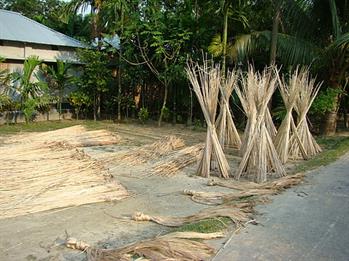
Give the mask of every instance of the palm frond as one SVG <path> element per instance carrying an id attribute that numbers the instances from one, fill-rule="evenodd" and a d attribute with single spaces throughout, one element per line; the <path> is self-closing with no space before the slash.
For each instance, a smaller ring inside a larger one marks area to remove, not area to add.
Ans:
<path id="1" fill-rule="evenodd" d="M 259 31 L 257 32 L 253 32 L 249 34 L 245 34 L 237 36 L 233 44 L 229 45 L 228 50 L 228 56 L 233 60 L 237 61 L 242 60 L 249 56 L 253 54 L 261 51 L 264 49 L 269 48 L 267 46 L 270 41 L 271 33 L 270 31 Z"/>
<path id="2" fill-rule="evenodd" d="M 337 11 L 337 8 L 335 0 L 329 0 L 331 15 L 332 22 L 333 32 L 336 40 L 337 39 L 340 37 L 341 33 L 341 27 Z"/>
<path id="3" fill-rule="evenodd" d="M 317 23 L 316 19 L 313 19 L 311 12 L 313 3 L 309 2 L 309 0 L 283 0 L 281 5 L 281 9 L 283 14 L 283 21 L 287 23 L 288 28 L 290 29 L 290 33 L 299 37 L 307 39 L 311 38 L 313 36 L 313 32 L 315 32 L 317 27 Z"/>
<path id="4" fill-rule="evenodd" d="M 318 58 L 320 50 L 318 46 L 314 45 L 311 41 L 309 41 L 293 36 L 286 34 L 279 34 L 278 37 L 277 52 L 277 56 L 285 63 L 289 65 L 306 64 L 311 64 L 314 60 Z"/>
<path id="5" fill-rule="evenodd" d="M 332 48 L 339 48 L 347 50 L 349 50 L 349 32 L 348 32 L 344 34 L 343 34 L 334 41 L 330 46 Z"/>
<path id="6" fill-rule="evenodd" d="M 218 35 L 215 35 L 210 44 L 208 47 L 208 51 L 214 56 L 212 57 L 218 57 L 222 55 L 223 51 L 223 44 L 222 39 L 220 34 L 216 34 Z"/>
<path id="7" fill-rule="evenodd" d="M 312 62 L 317 56 L 318 52 L 318 48 L 313 44 L 309 41 L 304 40 L 291 35 L 283 34 L 279 33 L 277 41 L 277 57 L 284 63 L 289 65 L 302 64 L 308 64 Z M 271 32 L 269 31 L 259 31 L 248 34 L 241 35 L 236 38 L 234 42 L 228 49 L 228 54 L 232 59 L 236 61 L 243 60 L 247 57 L 256 53 L 266 52 L 270 52 Z"/>

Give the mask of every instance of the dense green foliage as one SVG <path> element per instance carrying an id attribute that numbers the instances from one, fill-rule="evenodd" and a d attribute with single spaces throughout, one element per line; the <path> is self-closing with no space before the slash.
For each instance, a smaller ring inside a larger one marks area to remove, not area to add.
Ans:
<path id="1" fill-rule="evenodd" d="M 326 119 L 341 112 L 347 113 L 347 84 L 349 80 L 349 2 L 344 0 L 255 0 L 251 1 L 237 0 L 222 0 L 218 1 L 198 0 L 73 0 L 64 2 L 59 0 L 9 0 L 0 2 L 0 7 L 20 12 L 59 31 L 91 43 L 93 48 L 79 51 L 79 56 L 83 64 L 81 75 L 76 82 L 79 90 L 71 95 L 71 103 L 96 119 L 106 115 L 113 115 L 119 119 L 132 116 L 136 117 L 141 108 L 146 108 L 152 118 L 172 122 L 193 122 L 203 119 L 198 105 L 190 90 L 184 70 L 188 58 L 201 59 L 203 54 L 213 55 L 215 60 L 222 63 L 223 68 L 239 67 L 244 70 L 250 62 L 258 69 L 275 63 L 286 73 L 298 66 L 307 66 L 319 82 L 323 82 L 319 96 L 312 108 L 312 113 Z M 280 95 L 276 94 L 273 100 L 273 112 L 277 118 L 281 116 L 283 111 Z M 233 112 L 238 120 L 243 118 L 237 104 L 234 103 Z M 116 36 L 121 40 L 116 44 L 106 40 Z M 2 105 L 7 101 L 2 97 Z"/>

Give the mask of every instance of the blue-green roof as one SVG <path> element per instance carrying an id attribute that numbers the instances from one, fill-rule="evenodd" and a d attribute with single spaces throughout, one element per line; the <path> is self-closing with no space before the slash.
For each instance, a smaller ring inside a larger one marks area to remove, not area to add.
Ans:
<path id="1" fill-rule="evenodd" d="M 24 16 L 19 13 L 0 9 L 0 40 L 16 41 L 20 42 L 41 44 L 71 47 L 83 47 L 83 44 L 77 40 L 73 38 L 58 32 L 50 28 L 35 21 Z"/>

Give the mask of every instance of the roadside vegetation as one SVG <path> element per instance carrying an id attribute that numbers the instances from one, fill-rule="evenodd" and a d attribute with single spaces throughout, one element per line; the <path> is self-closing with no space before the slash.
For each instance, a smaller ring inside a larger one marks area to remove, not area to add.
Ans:
<path id="1" fill-rule="evenodd" d="M 47 112 L 54 103 L 60 115 L 67 108 L 71 108 L 76 119 L 115 119 L 119 121 L 131 118 L 144 122 L 148 120 L 158 121 L 159 126 L 162 122 L 203 125 L 204 119 L 193 91 L 189 86 L 185 70 L 187 59 L 200 60 L 203 52 L 221 64 L 223 73 L 232 68 L 238 68 L 245 72 L 251 62 L 259 72 L 266 66 L 274 64 L 286 75 L 293 72 L 297 67 L 305 67 L 309 69 L 312 78 L 316 78 L 316 83 L 322 83 L 320 91 L 309 113 L 312 117 L 312 132 L 333 135 L 338 126 L 348 128 L 348 57 L 349 35 L 348 19 L 349 5 L 347 1 L 329 0 L 298 1 L 293 0 L 271 1 L 165 1 L 113 0 L 99 1 L 77 0 L 66 1 L 56 0 L 11 0 L 0 2 L 0 8 L 18 12 L 63 33 L 85 42 L 90 48 L 78 50 L 78 56 L 83 64 L 77 69 L 79 77 L 70 77 L 71 66 L 63 61 L 57 61 L 57 66 L 43 64 L 38 57 L 30 57 L 26 62 L 23 75 L 17 75 L 2 68 L 0 75 L 1 88 L 9 91 L 0 93 L 0 112 L 22 110 L 28 122 L 36 112 Z M 272 116 L 278 124 L 285 112 L 280 94 L 276 91 L 270 104 Z M 243 125 L 245 119 L 235 96 L 230 102 L 237 125 Z M 13 100 L 13 90 L 21 95 Z M 30 83 L 29 78 L 37 78 L 35 83 Z M 34 72 L 33 67 L 40 67 L 39 72 Z"/>

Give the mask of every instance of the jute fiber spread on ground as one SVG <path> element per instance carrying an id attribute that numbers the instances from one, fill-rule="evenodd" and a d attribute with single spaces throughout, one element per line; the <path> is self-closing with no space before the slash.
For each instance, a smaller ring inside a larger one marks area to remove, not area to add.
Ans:
<path id="1" fill-rule="evenodd" d="M 136 148 L 127 152 L 118 155 L 106 161 L 116 161 L 123 164 L 131 165 L 135 165 L 148 162 L 149 161 L 158 159 L 176 150 L 185 146 L 184 141 L 180 138 L 173 136 L 167 136 L 162 139 L 153 143 L 144 145 Z"/>
<path id="2" fill-rule="evenodd" d="M 161 160 L 152 167 L 152 173 L 164 176 L 172 176 L 176 174 L 180 170 L 192 164 L 196 163 L 199 159 L 204 147 L 204 144 L 200 143 L 195 145 L 187 147 L 173 153 L 164 159 Z"/>
<path id="3" fill-rule="evenodd" d="M 172 261 L 176 260 L 187 261 L 200 261 L 209 260 L 211 256 L 215 253 L 214 249 L 205 243 L 192 240 L 190 239 L 211 239 L 224 236 L 222 233 L 208 233 L 208 234 L 192 232 L 179 232 L 175 233 L 172 233 L 159 237 L 134 243 L 118 249 L 100 249 L 91 247 L 86 243 L 73 238 L 68 238 L 65 245 L 69 248 L 85 251 L 87 254 L 87 259 L 90 261 L 122 261 L 143 260 L 141 261 L 149 260 L 156 261 L 165 260 Z"/>
<path id="4" fill-rule="evenodd" d="M 246 202 L 242 202 L 237 204 L 227 204 L 215 207 L 204 209 L 197 213 L 189 216 L 181 217 L 170 217 L 150 215 L 145 214 L 141 212 L 136 212 L 131 216 L 132 220 L 139 221 L 151 221 L 165 226 L 172 227 L 178 227 L 184 224 L 195 222 L 208 218 L 227 217 L 231 219 L 237 227 L 241 226 L 245 223 L 252 219 L 253 209 L 255 202 L 251 201 Z"/>
<path id="5" fill-rule="evenodd" d="M 120 200 L 128 195 L 127 190 L 111 178 L 107 170 L 97 162 L 93 160 L 81 150 L 73 148 L 72 144 L 82 145 L 85 138 L 92 134 L 79 126 L 48 132 L 13 136 L 0 146 L 0 218 L 6 218 L 58 208 L 112 200 Z M 97 137 L 92 138 L 95 143 L 116 141 L 113 136 L 108 140 L 106 130 L 100 141 Z M 52 144 L 63 141 L 71 145 L 57 149 Z"/>
<path id="6" fill-rule="evenodd" d="M 305 174 L 303 173 L 298 173 L 293 175 L 285 176 L 281 178 L 261 184 L 252 182 L 243 182 L 235 181 L 219 180 L 215 179 L 208 182 L 208 186 L 220 186 L 229 188 L 235 190 L 234 192 L 207 192 L 188 190 L 184 190 L 183 193 L 190 196 L 192 200 L 198 203 L 209 205 L 219 205 L 236 202 L 237 205 L 245 200 L 260 203 L 268 202 L 268 200 L 265 196 L 271 195 L 278 194 L 287 188 L 297 185 L 304 180 Z"/>

